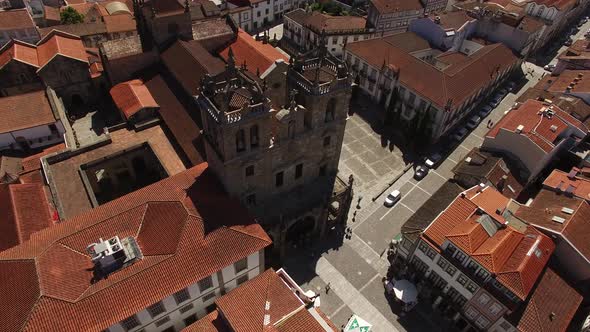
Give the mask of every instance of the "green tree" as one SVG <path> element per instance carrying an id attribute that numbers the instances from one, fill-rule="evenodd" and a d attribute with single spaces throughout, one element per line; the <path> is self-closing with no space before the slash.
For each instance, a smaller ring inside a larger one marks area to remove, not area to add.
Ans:
<path id="1" fill-rule="evenodd" d="M 71 7 L 67 6 L 60 14 L 61 23 L 64 24 L 72 24 L 83 23 L 84 21 L 84 15 L 80 13 L 75 9 Z"/>

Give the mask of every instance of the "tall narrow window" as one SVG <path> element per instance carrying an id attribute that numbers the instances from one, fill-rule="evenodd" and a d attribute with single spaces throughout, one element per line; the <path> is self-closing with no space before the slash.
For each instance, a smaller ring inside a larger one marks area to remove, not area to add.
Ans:
<path id="1" fill-rule="evenodd" d="M 325 145 L 325 147 L 330 145 L 331 138 L 330 136 L 326 136 L 325 138 L 324 136 L 323 145 L 324 147 Z"/>
<path id="2" fill-rule="evenodd" d="M 245 172 L 246 177 L 253 176 L 254 174 L 254 165 L 251 165 L 246 167 Z"/>
<path id="3" fill-rule="evenodd" d="M 327 171 L 327 167 L 326 165 L 322 165 L 321 167 L 320 165 L 319 174 L 321 176 L 325 176 Z"/>
<path id="4" fill-rule="evenodd" d="M 237 152 L 241 152 L 245 150 L 245 136 L 244 131 L 245 130 L 241 129 L 236 133 L 236 150 Z"/>
<path id="5" fill-rule="evenodd" d="M 255 125 L 250 128 L 250 143 L 252 148 L 258 147 L 259 143 L 259 136 L 258 125 Z"/>
<path id="6" fill-rule="evenodd" d="M 335 116 L 336 100 L 335 98 L 331 98 L 328 102 L 327 104 L 325 116 L 325 122 L 329 122 L 334 120 Z"/>
<path id="7" fill-rule="evenodd" d="M 303 173 L 303 164 L 298 164 L 297 166 L 296 164 L 295 175 L 295 179 L 297 179 L 301 177 Z"/>
<path id="8" fill-rule="evenodd" d="M 279 187 L 283 185 L 283 177 L 284 173 L 282 172 L 280 172 L 276 174 L 276 178 L 275 181 L 276 187 Z"/>

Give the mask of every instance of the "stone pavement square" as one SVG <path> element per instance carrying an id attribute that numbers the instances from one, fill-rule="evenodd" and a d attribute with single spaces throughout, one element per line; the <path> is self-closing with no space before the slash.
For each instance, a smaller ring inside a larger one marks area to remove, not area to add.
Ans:
<path id="1" fill-rule="evenodd" d="M 294 259 L 286 261 L 283 267 L 287 272 L 300 286 L 304 291 L 311 290 L 320 295 L 321 303 L 321 310 L 328 315 L 336 310 L 344 304 L 343 302 L 334 292 L 330 291 L 326 294 L 325 289 L 327 283 L 315 274 L 314 267 L 312 266 L 308 266 L 302 267 L 301 264 L 304 259 Z"/>
<path id="2" fill-rule="evenodd" d="M 375 119 L 367 120 L 356 113 L 348 119 L 344 137 L 342 157 L 339 164 L 340 170 L 340 175 L 346 179 L 350 174 L 360 181 L 355 188 L 356 195 L 362 195 L 377 190 L 385 185 L 403 171 L 405 164 L 402 158 L 402 154 L 401 150 L 392 145 L 391 150 L 387 143 L 388 141 L 375 131 L 374 126 L 381 127 L 378 121 L 372 124 L 366 121 L 376 121 Z"/>
<path id="3" fill-rule="evenodd" d="M 435 170 L 435 171 L 441 175 L 446 178 L 453 178 L 454 174 L 451 170 L 455 167 L 456 163 L 451 160 L 447 159 L 439 165 Z M 461 161 L 456 161 L 459 162 Z"/>
<path id="4" fill-rule="evenodd" d="M 452 152 L 448 157 L 457 162 L 463 161 L 468 153 L 470 151 L 465 148 L 461 147 L 457 147 L 457 149 Z"/>
<path id="5" fill-rule="evenodd" d="M 403 224 L 412 214 L 412 212 L 400 204 L 398 204 L 390 209 L 392 209 L 381 221 L 379 217 L 384 214 L 377 212 L 367 219 L 359 226 L 355 229 L 355 233 L 377 253 L 381 255 L 388 246 L 389 242 L 395 235 L 399 233 Z"/>
<path id="6" fill-rule="evenodd" d="M 344 275 L 347 281 L 351 283 L 354 287 L 358 289 L 365 285 L 369 281 L 377 274 L 377 271 L 366 262 L 359 254 L 346 244 L 344 244 L 336 250 L 332 250 L 324 256 L 340 273 Z"/>

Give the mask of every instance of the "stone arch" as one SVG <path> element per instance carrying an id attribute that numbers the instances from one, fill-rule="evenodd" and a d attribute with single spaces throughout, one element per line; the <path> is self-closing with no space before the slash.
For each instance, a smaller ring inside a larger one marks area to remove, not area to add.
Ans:
<path id="1" fill-rule="evenodd" d="M 315 230 L 316 226 L 316 219 L 311 216 L 306 216 L 306 217 L 299 219 L 292 224 L 290 226 L 286 231 L 286 242 L 291 243 L 297 243 L 301 241 Z"/>

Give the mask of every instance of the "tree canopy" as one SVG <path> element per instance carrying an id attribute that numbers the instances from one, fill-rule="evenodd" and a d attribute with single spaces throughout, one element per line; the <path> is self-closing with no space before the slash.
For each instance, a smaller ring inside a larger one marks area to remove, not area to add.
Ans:
<path id="1" fill-rule="evenodd" d="M 61 11 L 60 15 L 61 23 L 64 24 L 72 24 L 83 23 L 84 21 L 84 15 L 80 13 L 75 9 L 69 6 L 62 11 Z"/>

